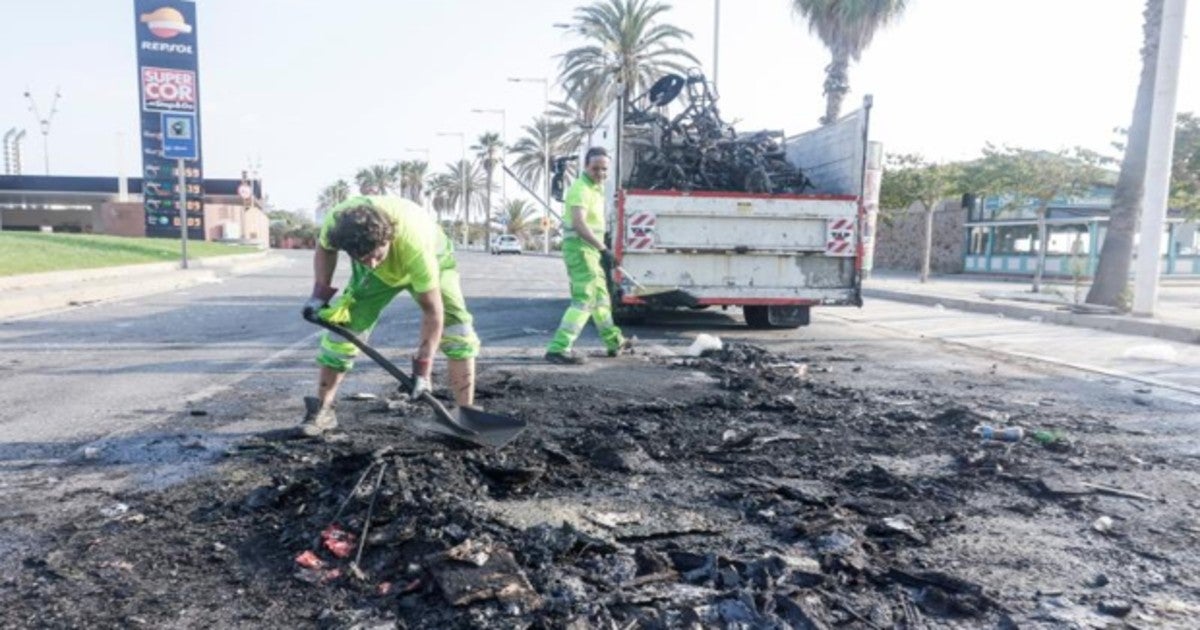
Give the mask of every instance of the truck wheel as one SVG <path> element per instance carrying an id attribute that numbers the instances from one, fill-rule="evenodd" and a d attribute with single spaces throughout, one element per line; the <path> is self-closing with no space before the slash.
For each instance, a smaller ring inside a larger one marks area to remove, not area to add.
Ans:
<path id="1" fill-rule="evenodd" d="M 646 321 L 646 310 L 643 308 L 635 308 L 615 306 L 613 310 L 613 320 L 617 325 L 626 326 L 640 325 Z"/>
<path id="2" fill-rule="evenodd" d="M 743 308 L 744 319 L 749 327 L 755 329 L 767 329 L 771 328 L 768 316 L 768 307 L 764 305 L 745 305 Z"/>
<path id="3" fill-rule="evenodd" d="M 794 329 L 810 324 L 810 306 L 786 306 L 744 305 L 743 310 L 744 317 L 748 326 L 755 329 Z"/>

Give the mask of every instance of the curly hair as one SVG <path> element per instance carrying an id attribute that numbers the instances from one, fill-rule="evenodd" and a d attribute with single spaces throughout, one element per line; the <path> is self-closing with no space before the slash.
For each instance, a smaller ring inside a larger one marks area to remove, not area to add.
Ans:
<path id="1" fill-rule="evenodd" d="M 392 241 L 394 234 L 394 227 L 392 221 L 365 199 L 362 203 L 340 210 L 328 234 L 329 243 L 335 248 L 345 251 L 354 259 L 362 258 L 383 245 Z"/>

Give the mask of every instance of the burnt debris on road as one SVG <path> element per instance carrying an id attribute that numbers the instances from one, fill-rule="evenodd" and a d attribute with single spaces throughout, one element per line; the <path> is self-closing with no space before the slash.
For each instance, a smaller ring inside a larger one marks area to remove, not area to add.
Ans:
<path id="1" fill-rule="evenodd" d="M 1102 623 L 1133 617 L 1159 621 L 1194 610 L 1181 593 L 1196 587 L 1196 505 L 1166 500 L 1164 487 L 1118 487 L 1116 471 L 1162 467 L 1195 473 L 1195 460 L 1167 460 L 1072 436 L 1120 432 L 1097 416 L 1067 417 L 1051 405 L 1018 406 L 993 394 L 867 389 L 840 385 L 820 375 L 858 368 L 855 359 L 826 348 L 798 358 L 736 343 L 698 358 L 627 359 L 639 369 L 705 381 L 696 391 L 656 397 L 628 395 L 510 370 L 493 371 L 480 387 L 481 402 L 518 410 L 531 421 L 529 432 L 504 450 L 470 449 L 398 427 L 425 413 L 405 400 L 346 402 L 358 411 L 350 429 L 323 441 L 277 442 L 250 440 L 232 448 L 216 474 L 166 489 L 115 496 L 124 507 L 48 526 L 49 552 L 31 553 L 0 591 L 0 623 L 6 626 L 252 624 L 257 626 L 400 627 L 771 628 L 1015 627 L 1021 622 Z M 1016 443 L 980 439 L 977 426 L 1024 425 L 1027 435 Z"/>

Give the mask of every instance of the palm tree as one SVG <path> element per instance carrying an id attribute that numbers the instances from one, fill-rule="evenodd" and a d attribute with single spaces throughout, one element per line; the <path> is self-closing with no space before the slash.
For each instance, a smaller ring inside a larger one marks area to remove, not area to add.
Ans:
<path id="1" fill-rule="evenodd" d="M 560 81 L 568 93 L 580 95 L 581 102 L 594 97 L 605 104 L 614 100 L 623 81 L 627 93 L 644 89 L 666 72 L 685 73 L 685 61 L 699 66 L 698 58 L 678 45 L 692 37 L 690 32 L 674 25 L 658 22 L 659 18 L 672 7 L 668 4 L 647 0 L 598 0 L 592 4 L 576 8 L 571 30 L 589 43 L 563 53 L 560 68 Z"/>
<path id="2" fill-rule="evenodd" d="M 552 121 L 565 123 L 566 129 L 563 145 L 571 153 L 576 153 L 585 144 L 591 144 L 591 136 L 606 103 L 600 99 L 600 93 L 593 91 L 584 91 L 576 93 L 568 93 L 566 101 L 551 102 L 548 116 Z"/>
<path id="3" fill-rule="evenodd" d="M 439 173 L 432 176 L 429 180 L 428 186 L 431 196 L 431 203 L 436 214 L 439 225 L 443 225 L 443 213 L 448 210 L 453 211 L 454 205 L 450 199 L 452 190 L 457 186 L 456 182 L 447 173 Z"/>
<path id="4" fill-rule="evenodd" d="M 398 166 L 399 170 L 399 182 L 402 195 L 420 204 L 429 166 L 427 161 L 413 160 L 400 162 Z"/>
<path id="5" fill-rule="evenodd" d="M 499 134 L 492 132 L 487 132 L 479 136 L 477 143 L 471 147 L 477 154 L 478 160 L 486 174 L 484 225 L 484 240 L 485 246 L 490 243 L 493 208 L 491 196 L 494 187 L 493 182 L 495 168 L 502 162 L 504 146 Z"/>
<path id="6" fill-rule="evenodd" d="M 1163 0 L 1147 0 L 1144 11 L 1142 66 L 1131 124 L 1115 189 L 1106 235 L 1102 245 L 1094 280 L 1086 298 L 1087 303 L 1123 308 L 1122 298 L 1127 288 L 1133 252 L 1133 238 L 1142 209 L 1141 205 L 1148 154 L 1150 124 L 1163 6 Z"/>
<path id="7" fill-rule="evenodd" d="M 400 173 L 398 165 L 390 165 L 379 164 L 358 170 L 355 179 L 361 194 L 368 195 L 385 195 L 395 189 L 399 181 Z"/>
<path id="8" fill-rule="evenodd" d="M 507 233 L 523 238 L 527 237 L 533 222 L 535 210 L 525 199 L 514 199 L 508 201 L 503 207 L 501 216 L 505 224 Z"/>
<path id="9" fill-rule="evenodd" d="M 471 209 L 473 205 L 482 209 L 484 201 L 482 193 L 486 190 L 487 180 L 480 163 L 466 160 L 446 164 L 448 171 L 447 175 L 450 181 L 449 198 L 452 207 L 458 207 L 460 201 L 465 199 L 464 234 L 464 244 L 468 244 Z"/>
<path id="10" fill-rule="evenodd" d="M 517 157 L 512 162 L 513 171 L 529 186 L 534 187 L 531 183 L 540 181 L 544 176 L 545 154 L 549 152 L 551 161 L 556 156 L 569 154 L 573 152 L 567 144 L 568 125 L 560 121 L 551 121 L 545 118 L 536 118 L 531 124 L 523 127 L 524 135 L 512 147 L 509 152 Z"/>
<path id="11" fill-rule="evenodd" d="M 848 67 L 851 60 L 858 61 L 878 29 L 902 14 L 906 7 L 908 0 L 792 0 L 793 11 L 808 21 L 810 32 L 815 32 L 831 53 L 831 62 L 826 68 L 824 91 L 826 98 L 826 114 L 819 120 L 823 125 L 833 124 L 839 116 L 843 99 L 849 90 Z"/>
<path id="12" fill-rule="evenodd" d="M 324 188 L 319 194 L 317 205 L 318 212 L 325 212 L 349 198 L 350 194 L 350 184 L 341 178 L 335 182 Z"/>

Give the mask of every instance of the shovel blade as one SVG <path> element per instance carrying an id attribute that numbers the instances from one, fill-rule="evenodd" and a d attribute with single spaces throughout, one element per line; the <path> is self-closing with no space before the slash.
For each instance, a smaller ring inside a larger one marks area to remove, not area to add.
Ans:
<path id="1" fill-rule="evenodd" d="M 454 417 L 454 424 L 472 432 L 468 433 L 444 422 L 432 423 L 425 428 L 462 441 L 495 448 L 500 448 L 508 444 L 523 432 L 527 425 L 526 421 L 516 418 L 487 412 L 480 409 L 459 407 L 450 412 Z"/>

